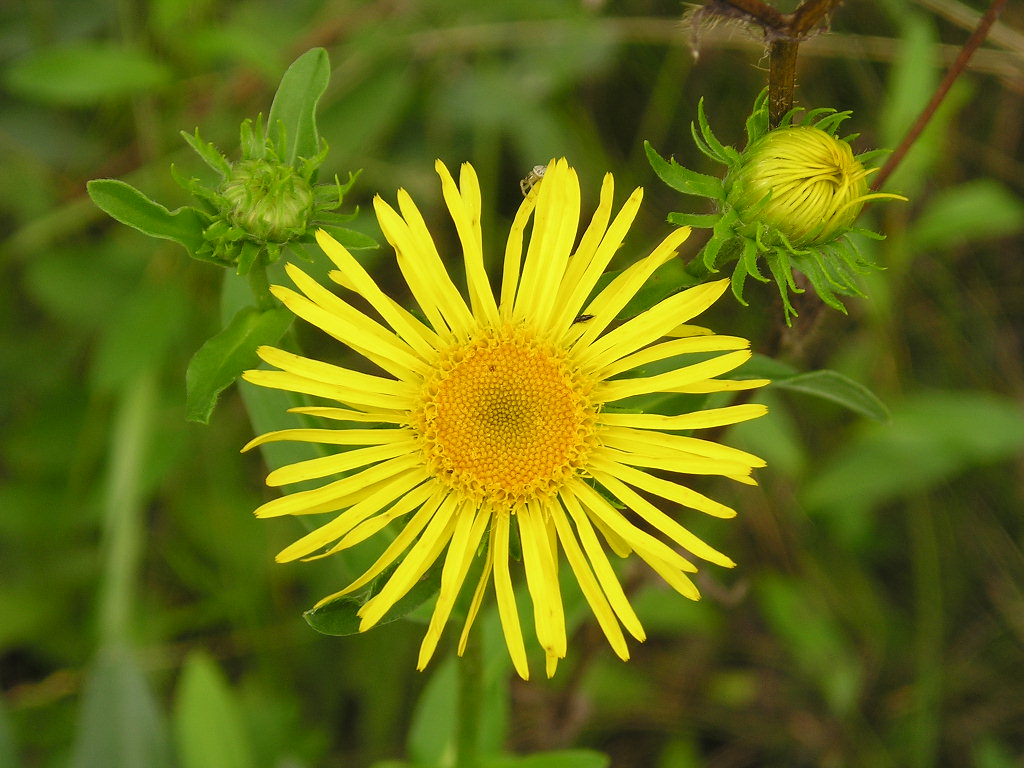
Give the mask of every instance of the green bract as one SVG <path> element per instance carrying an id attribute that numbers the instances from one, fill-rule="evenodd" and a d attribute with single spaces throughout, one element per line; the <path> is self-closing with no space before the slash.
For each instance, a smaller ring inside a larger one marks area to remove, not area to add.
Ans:
<path id="1" fill-rule="evenodd" d="M 723 180 L 694 172 L 663 158 L 649 144 L 645 144 L 652 167 L 662 180 L 678 191 L 715 200 L 717 212 L 710 214 L 670 213 L 668 220 L 678 225 L 712 229 L 712 237 L 703 250 L 703 264 L 711 272 L 736 259 L 732 280 L 733 291 L 740 303 L 747 275 L 767 283 L 757 261 L 763 256 L 779 288 L 787 323 L 797 314 L 789 300 L 789 291 L 802 292 L 793 278 L 794 269 L 804 274 L 825 303 L 844 312 L 845 308 L 836 295 L 862 295 L 855 278 L 875 265 L 862 255 L 849 235 L 853 232 L 880 240 L 881 235 L 852 226 L 867 200 L 883 198 L 906 199 L 889 193 L 869 193 L 867 178 L 875 169 L 866 169 L 864 163 L 881 153 L 877 151 L 855 156 L 849 143 L 855 136 L 839 138 L 834 133 L 850 113 L 826 108 L 809 111 L 797 122 L 798 109 L 789 111 L 775 130 L 768 129 L 767 91 L 761 92 L 746 123 L 748 145 L 742 153 L 718 141 L 708 125 L 701 100 L 698 109 L 699 127 L 693 126 L 693 140 L 703 153 L 729 168 Z"/>
<path id="2" fill-rule="evenodd" d="M 327 149 L 323 142 L 319 153 L 313 157 L 298 157 L 293 165 L 283 162 L 288 148 L 283 124 L 278 123 L 277 138 L 273 139 L 264 130 L 259 117 L 255 125 L 247 120 L 241 126 L 241 159 L 233 164 L 211 144 L 202 141 L 197 131 L 194 135 L 182 133 L 187 142 L 221 178 L 215 187 L 207 187 L 195 178 L 185 179 L 175 173 L 176 180 L 207 205 L 208 223 L 203 231 L 203 245 L 193 253 L 194 257 L 223 264 L 237 264 L 238 274 L 246 274 L 261 256 L 268 264 L 278 258 L 284 245 L 312 242 L 313 233 L 317 227 L 330 227 L 353 217 L 330 212 L 342 204 L 344 195 L 354 183 L 356 175 L 350 174 L 346 184 L 314 184 L 317 170 L 326 157 Z"/>

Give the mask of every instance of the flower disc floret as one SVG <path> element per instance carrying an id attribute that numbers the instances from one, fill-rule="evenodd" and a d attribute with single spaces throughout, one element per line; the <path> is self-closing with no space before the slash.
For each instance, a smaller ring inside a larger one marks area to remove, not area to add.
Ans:
<path id="1" fill-rule="evenodd" d="M 536 499 L 553 497 L 562 485 L 585 466 L 589 448 L 594 442 L 595 407 L 590 403 L 591 382 L 573 372 L 561 351 L 539 341 L 526 332 L 506 327 L 498 331 L 487 331 L 473 341 L 447 349 L 441 356 L 435 373 L 424 386 L 422 402 L 414 412 L 413 423 L 422 440 L 425 459 L 432 474 L 465 498 L 511 509 Z"/>
<path id="2" fill-rule="evenodd" d="M 785 235 L 793 246 L 820 245 L 846 233 L 856 220 L 868 196 L 867 171 L 854 156 L 849 144 L 816 127 L 806 126 L 789 126 L 768 133 L 745 151 L 740 164 L 725 180 L 726 201 L 736 209 L 741 219 L 755 227 L 759 220 Z"/>

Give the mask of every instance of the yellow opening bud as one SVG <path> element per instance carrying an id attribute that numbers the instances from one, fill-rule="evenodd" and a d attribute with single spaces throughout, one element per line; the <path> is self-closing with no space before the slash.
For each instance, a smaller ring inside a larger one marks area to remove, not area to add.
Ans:
<path id="1" fill-rule="evenodd" d="M 726 180 L 726 199 L 737 210 L 746 225 L 760 221 L 781 232 L 793 246 L 817 245 L 828 242 L 844 234 L 853 224 L 866 201 L 877 196 L 868 194 L 867 176 L 874 170 L 866 170 L 854 156 L 849 144 L 818 128 L 807 126 L 788 126 L 770 132 L 748 147 L 739 166 Z"/>
<path id="2" fill-rule="evenodd" d="M 227 203 L 226 215 L 231 223 L 257 240 L 282 243 L 305 234 L 314 206 L 314 195 L 311 186 L 289 166 L 262 160 L 244 160 L 235 164 L 220 191 Z"/>

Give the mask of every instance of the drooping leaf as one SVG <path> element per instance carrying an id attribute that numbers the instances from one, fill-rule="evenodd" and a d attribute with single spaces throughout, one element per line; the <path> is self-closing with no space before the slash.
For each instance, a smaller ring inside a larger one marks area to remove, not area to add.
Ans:
<path id="1" fill-rule="evenodd" d="M 174 729 L 181 768 L 250 768 L 255 765 L 249 740 L 244 728 L 238 704 L 225 677 L 214 661 L 203 652 L 194 651 L 186 659 L 178 689 L 174 713 Z"/>
<path id="2" fill-rule="evenodd" d="M 327 52 L 322 48 L 314 48 L 305 53 L 293 62 L 283 76 L 272 104 L 267 123 L 268 136 L 275 137 L 278 123 L 283 123 L 287 144 L 286 154 L 280 159 L 294 166 L 298 157 L 308 158 L 316 156 L 321 150 L 315 112 L 320 98 L 328 85 L 330 74 L 330 66 Z"/>
<path id="3" fill-rule="evenodd" d="M 865 386 L 836 371 L 830 370 L 818 370 L 774 380 L 771 386 L 810 395 L 836 403 L 858 414 L 877 421 L 887 421 L 890 415 L 888 409 L 882 401 Z"/>
<path id="4" fill-rule="evenodd" d="M 262 310 L 249 306 L 239 311 L 227 327 L 203 344 L 190 361 L 186 374 L 186 417 L 191 421 L 207 423 L 221 391 L 235 381 L 244 370 L 255 367 L 258 363 L 257 346 L 276 343 L 285 334 L 294 316 L 284 307 Z"/>
<path id="5" fill-rule="evenodd" d="M 94 203 L 102 210 L 116 220 L 153 237 L 175 241 L 193 253 L 203 244 L 203 230 L 207 223 L 205 215 L 195 208 L 183 207 L 172 212 L 127 183 L 113 179 L 98 179 L 87 182 L 87 191 Z"/>

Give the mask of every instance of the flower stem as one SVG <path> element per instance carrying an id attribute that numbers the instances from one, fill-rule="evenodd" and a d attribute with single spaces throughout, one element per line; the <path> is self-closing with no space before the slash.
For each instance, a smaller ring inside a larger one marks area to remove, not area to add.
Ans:
<path id="1" fill-rule="evenodd" d="M 269 284 L 265 268 L 261 262 L 253 265 L 248 274 L 249 284 L 253 294 L 255 301 L 257 307 L 264 310 L 273 308 L 275 304 L 274 300 L 269 290 Z"/>
<path id="2" fill-rule="evenodd" d="M 480 717 L 483 707 L 483 688 L 482 651 L 479 637 L 475 643 L 471 637 L 461 659 L 456 660 L 458 675 L 458 693 L 456 735 L 456 755 L 455 768 L 477 768 L 479 764 L 478 754 Z"/>

